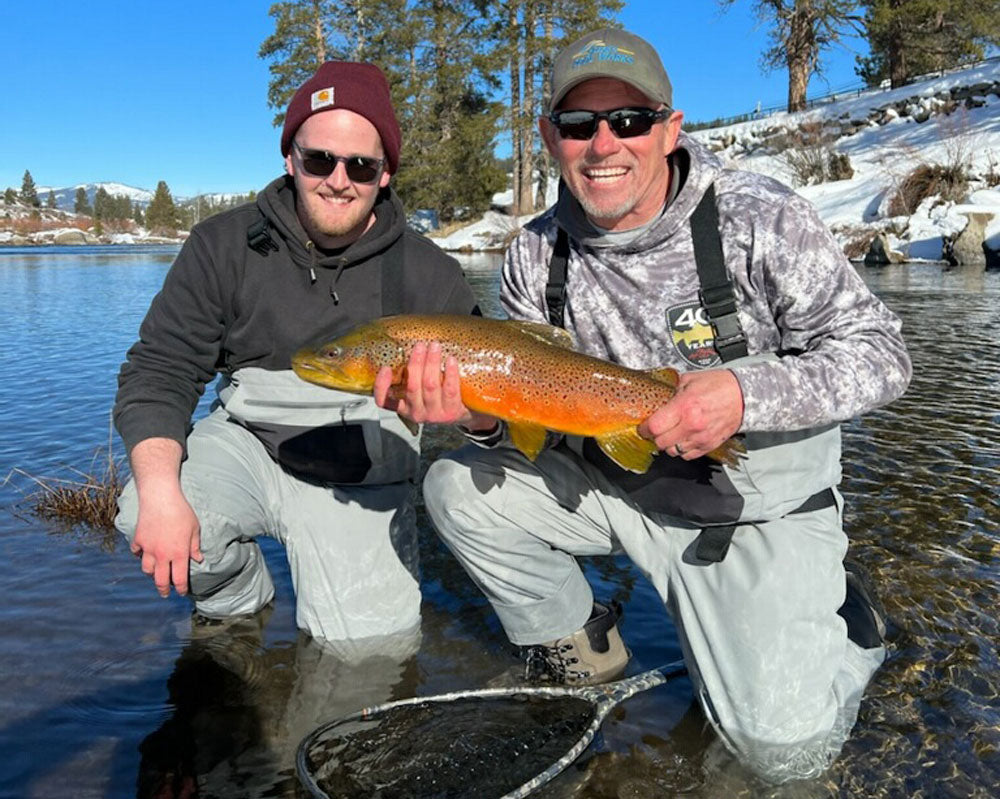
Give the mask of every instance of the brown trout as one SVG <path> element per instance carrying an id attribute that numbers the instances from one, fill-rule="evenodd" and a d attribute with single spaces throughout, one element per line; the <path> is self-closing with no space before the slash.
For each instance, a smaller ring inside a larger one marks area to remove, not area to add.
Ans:
<path id="1" fill-rule="evenodd" d="M 418 342 L 440 341 L 443 359 L 452 355 L 458 361 L 462 401 L 468 409 L 506 421 L 513 444 L 532 461 L 543 448 L 547 431 L 593 437 L 607 456 L 624 469 L 638 473 L 647 471 L 658 448 L 637 433 L 637 426 L 676 394 L 678 374 L 674 369 L 635 370 L 574 351 L 567 331 L 541 323 L 496 320 L 473 316 L 439 315 L 400 315 L 377 319 L 317 348 L 301 349 L 293 358 L 292 367 L 299 377 L 317 385 L 371 395 L 377 371 L 384 366 L 392 367 L 394 386 L 402 386 L 411 349 Z M 735 467 L 746 448 L 733 437 L 708 454 L 713 460 Z"/>

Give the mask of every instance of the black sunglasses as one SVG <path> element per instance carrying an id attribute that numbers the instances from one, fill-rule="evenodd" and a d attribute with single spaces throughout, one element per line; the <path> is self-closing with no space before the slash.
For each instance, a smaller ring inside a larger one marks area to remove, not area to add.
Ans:
<path id="1" fill-rule="evenodd" d="M 561 137 L 565 139 L 588 140 L 594 136 L 597 130 L 600 120 L 605 120 L 618 138 L 629 138 L 647 134 L 655 123 L 668 117 L 671 113 L 670 109 L 657 110 L 641 107 L 625 107 L 606 111 L 598 112 L 586 110 L 576 110 L 554 111 L 549 115 L 549 119 L 557 128 Z"/>
<path id="2" fill-rule="evenodd" d="M 352 182 L 367 184 L 375 182 L 380 175 L 386 159 L 358 155 L 350 156 L 338 156 L 323 150 L 307 149 L 301 147 L 297 142 L 292 142 L 299 153 L 304 171 L 314 177 L 327 177 L 333 173 L 339 161 L 344 164 L 347 176 Z"/>

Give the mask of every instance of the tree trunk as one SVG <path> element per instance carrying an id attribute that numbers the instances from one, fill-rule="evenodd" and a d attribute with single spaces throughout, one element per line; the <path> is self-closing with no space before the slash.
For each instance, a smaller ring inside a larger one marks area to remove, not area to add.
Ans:
<path id="1" fill-rule="evenodd" d="M 901 7 L 907 0 L 891 0 L 890 5 L 892 13 L 886 44 L 886 53 L 891 88 L 898 88 L 906 84 L 909 80 L 909 69 L 906 57 L 906 47 L 904 27 L 901 17 Z"/>
<path id="2" fill-rule="evenodd" d="M 789 18 L 789 33 L 786 60 L 788 71 L 788 112 L 805 110 L 808 84 L 817 57 L 812 0 L 797 0 Z"/>
<path id="3" fill-rule="evenodd" d="M 326 40 L 323 28 L 323 13 L 321 0 L 313 0 L 313 20 L 316 49 L 316 53 L 318 65 L 321 65 L 326 62 L 327 58 Z"/>
<path id="4" fill-rule="evenodd" d="M 535 161 L 534 154 L 535 77 L 535 67 L 537 56 L 536 47 L 537 39 L 535 35 L 536 13 L 535 0 L 524 0 L 524 31 L 523 106 L 519 115 L 520 137 L 522 156 L 519 185 L 520 193 L 518 204 L 520 214 L 528 214 L 534 212 L 534 198 L 533 194 Z"/>
<path id="5" fill-rule="evenodd" d="M 510 103 L 509 109 L 510 117 L 512 164 L 512 178 L 513 184 L 511 212 L 515 217 L 520 214 L 521 168 L 523 157 L 519 120 L 521 104 L 519 59 L 518 4 L 515 0 L 509 0 L 508 12 Z"/>
<path id="6" fill-rule="evenodd" d="M 366 28 L 367 22 L 364 4 L 364 0 L 358 0 L 355 6 L 355 27 L 356 33 L 355 46 L 353 52 L 353 57 L 355 61 L 364 61 L 366 45 Z"/>
<path id="7" fill-rule="evenodd" d="M 553 12 L 551 0 L 547 0 L 544 4 L 542 12 L 543 20 L 543 40 L 539 49 L 540 53 L 540 68 L 542 73 L 541 92 L 541 113 L 546 114 L 551 98 L 551 65 L 554 59 L 554 34 Z M 546 207 L 547 189 L 551 167 L 551 158 L 547 148 L 543 146 L 540 149 L 540 158 L 538 188 L 535 200 L 535 209 L 541 209 Z M 532 123 L 534 129 L 535 122 L 533 118 Z"/>

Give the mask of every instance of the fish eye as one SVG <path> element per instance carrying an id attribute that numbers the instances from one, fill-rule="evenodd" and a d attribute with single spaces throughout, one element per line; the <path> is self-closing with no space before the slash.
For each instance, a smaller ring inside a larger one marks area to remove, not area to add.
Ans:
<path id="1" fill-rule="evenodd" d="M 342 347 L 336 345 L 332 345 L 324 349 L 323 356 L 329 358 L 334 358 L 338 357 L 342 355 L 343 351 Z"/>

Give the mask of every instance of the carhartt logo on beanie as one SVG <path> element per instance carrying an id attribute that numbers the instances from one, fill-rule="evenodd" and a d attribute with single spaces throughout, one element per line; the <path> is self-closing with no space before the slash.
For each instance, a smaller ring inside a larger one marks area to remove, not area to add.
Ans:
<path id="1" fill-rule="evenodd" d="M 388 83 L 382 71 L 374 64 L 354 62 L 331 61 L 323 64 L 312 77 L 297 90 L 287 109 L 281 140 L 281 154 L 287 157 L 296 132 L 306 119 L 313 114 L 328 110 L 345 109 L 363 116 L 372 123 L 380 135 L 389 171 L 395 173 L 398 166 L 401 142 L 401 131 L 393 109 Z"/>

